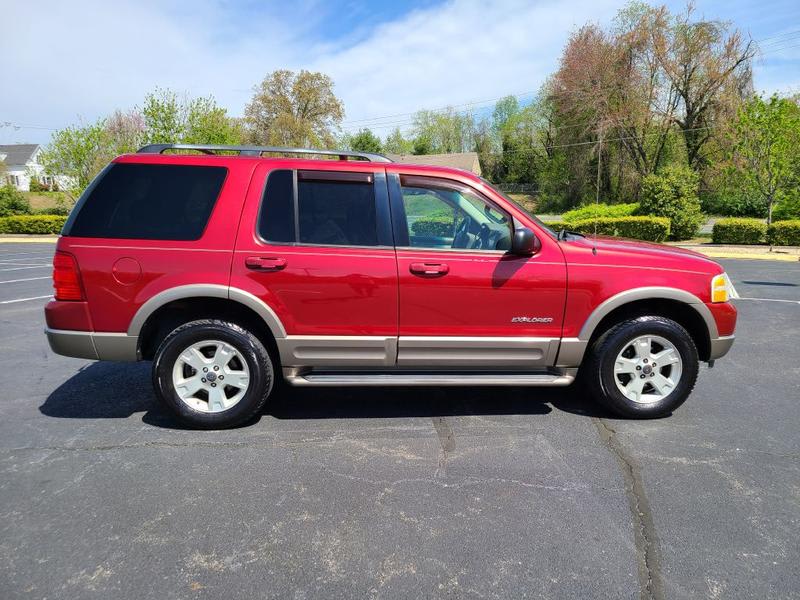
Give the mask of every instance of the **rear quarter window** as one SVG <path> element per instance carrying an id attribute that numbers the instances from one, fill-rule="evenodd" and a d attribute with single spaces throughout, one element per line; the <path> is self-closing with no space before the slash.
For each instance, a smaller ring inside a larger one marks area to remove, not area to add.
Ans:
<path id="1" fill-rule="evenodd" d="M 65 228 L 64 235 L 82 237 L 163 240 L 197 240 L 202 236 L 227 174 L 227 168 L 211 166 L 114 163 L 109 167 L 96 184 L 89 189 L 81 200 L 76 213 Z"/>

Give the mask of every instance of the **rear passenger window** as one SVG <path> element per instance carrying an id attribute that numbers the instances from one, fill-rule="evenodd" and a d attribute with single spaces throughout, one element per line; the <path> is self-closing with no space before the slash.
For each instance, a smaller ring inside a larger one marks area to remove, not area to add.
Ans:
<path id="1" fill-rule="evenodd" d="M 201 237 L 220 192 L 228 169 L 221 167 L 178 165 L 113 164 L 85 199 L 65 235 L 84 237 L 165 240 L 196 240 Z"/>
<path id="2" fill-rule="evenodd" d="M 274 171 L 269 175 L 265 189 L 259 221 L 259 233 L 267 242 L 341 246 L 378 246 L 375 196 L 372 175 L 367 173 L 311 171 L 298 171 L 296 175 L 291 171 Z"/>

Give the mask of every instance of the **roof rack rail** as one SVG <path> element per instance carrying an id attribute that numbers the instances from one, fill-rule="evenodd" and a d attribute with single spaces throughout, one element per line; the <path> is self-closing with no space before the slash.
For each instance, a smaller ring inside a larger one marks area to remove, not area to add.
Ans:
<path id="1" fill-rule="evenodd" d="M 165 144 L 149 144 L 139 149 L 136 153 L 162 154 L 167 150 L 195 150 L 209 155 L 219 152 L 237 152 L 243 156 L 260 156 L 264 153 L 289 154 L 305 154 L 331 156 L 335 156 L 342 160 L 348 160 L 348 158 L 356 158 L 372 162 L 381 162 L 388 163 L 393 161 L 385 156 L 378 154 L 354 151 L 280 147 L 262 146 L 248 146 L 189 144 Z"/>

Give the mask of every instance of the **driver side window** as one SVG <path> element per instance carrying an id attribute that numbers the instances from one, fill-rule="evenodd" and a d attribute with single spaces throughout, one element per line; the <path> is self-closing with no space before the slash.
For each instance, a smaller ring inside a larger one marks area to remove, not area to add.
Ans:
<path id="1" fill-rule="evenodd" d="M 504 251 L 510 249 L 511 237 L 511 224 L 509 216 L 499 210 L 467 187 L 424 177 L 402 177 L 401 182 L 402 197 L 408 230 L 410 247 L 436 249 L 462 249 Z"/>

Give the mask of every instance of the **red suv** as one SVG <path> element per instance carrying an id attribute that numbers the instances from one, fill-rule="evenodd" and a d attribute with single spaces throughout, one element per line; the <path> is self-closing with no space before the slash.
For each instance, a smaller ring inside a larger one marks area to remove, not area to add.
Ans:
<path id="1" fill-rule="evenodd" d="M 152 145 L 114 160 L 85 191 L 63 228 L 54 259 L 54 299 L 45 308 L 50 348 L 66 356 L 117 361 L 152 360 L 155 392 L 184 422 L 197 427 L 228 427 L 247 421 L 262 409 L 280 375 L 292 386 L 420 386 L 459 385 L 568 386 L 579 373 L 596 399 L 618 414 L 635 417 L 664 416 L 685 401 L 695 384 L 700 360 L 712 363 L 731 348 L 737 313 L 729 299 L 735 292 L 720 265 L 694 252 L 660 245 L 553 231 L 482 179 L 461 170 L 393 163 L 381 156 L 362 153 L 256 147 Z M 332 155 L 334 160 L 292 158 L 305 155 Z"/>

